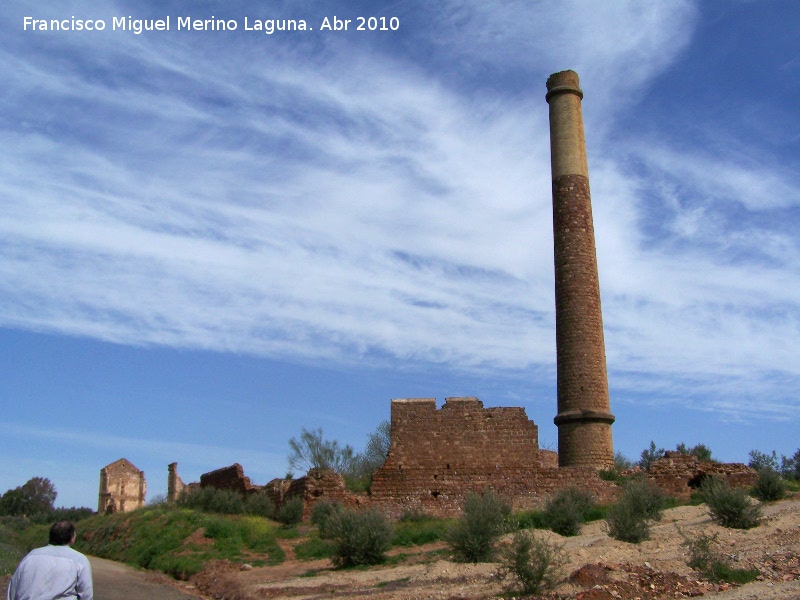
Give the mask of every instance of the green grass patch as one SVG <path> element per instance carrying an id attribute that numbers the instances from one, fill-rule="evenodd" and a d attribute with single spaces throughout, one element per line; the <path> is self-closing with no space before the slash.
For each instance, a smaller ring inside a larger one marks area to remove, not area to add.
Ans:
<path id="1" fill-rule="evenodd" d="M 515 521 L 516 529 L 520 530 L 527 529 L 546 529 L 548 526 L 544 510 L 529 510 L 527 511 L 521 511 L 514 513 L 513 518 Z"/>
<path id="2" fill-rule="evenodd" d="M 711 575 L 710 579 L 729 583 L 744 584 L 755 581 L 759 574 L 758 569 L 738 569 L 734 568 L 729 565 L 722 562 L 716 562 L 711 565 Z"/>
<path id="3" fill-rule="evenodd" d="M 316 533 L 311 533 L 305 540 L 294 547 L 294 551 L 297 558 L 301 560 L 315 560 L 331 558 L 333 554 L 333 547 L 331 543 L 320 538 Z"/>
<path id="4" fill-rule="evenodd" d="M 207 560 L 220 559 L 277 564 L 286 558 L 275 540 L 279 527 L 273 522 L 257 516 L 231 516 L 205 513 L 191 509 L 157 505 L 130 513 L 111 515 L 97 515 L 81 522 L 76 549 L 94 555 L 130 564 L 137 567 L 162 571 L 180 579 L 186 578 L 200 570 Z"/>
<path id="5" fill-rule="evenodd" d="M 398 546 L 405 547 L 421 545 L 438 541 L 444 539 L 451 521 L 447 519 L 443 519 L 431 517 L 410 520 L 402 520 L 393 524 L 392 546 Z"/>

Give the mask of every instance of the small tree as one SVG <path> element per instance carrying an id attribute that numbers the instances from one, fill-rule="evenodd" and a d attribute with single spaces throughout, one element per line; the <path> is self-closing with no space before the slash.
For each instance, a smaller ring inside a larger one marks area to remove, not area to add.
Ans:
<path id="1" fill-rule="evenodd" d="M 382 466 L 387 458 L 391 439 L 391 426 L 389 421 L 383 419 L 373 433 L 369 434 L 367 443 L 364 452 L 357 455 L 354 464 L 356 472 L 352 474 L 357 477 L 371 474 Z"/>
<path id="2" fill-rule="evenodd" d="M 348 445 L 341 447 L 337 441 L 331 441 L 323 439 L 323 432 L 321 428 L 310 431 L 303 428 L 299 439 L 291 438 L 289 442 L 290 452 L 288 459 L 290 468 L 306 472 L 313 468 L 330 469 L 338 473 L 347 473 L 351 471 L 355 455 L 353 449 Z"/>
<path id="3" fill-rule="evenodd" d="M 681 443 L 676 446 L 676 450 L 681 453 L 694 456 L 701 461 L 712 461 L 712 453 L 710 449 L 703 444 L 698 444 L 692 447 L 687 447 L 685 443 Z"/>
<path id="4" fill-rule="evenodd" d="M 788 480 L 800 481 L 800 449 L 798 449 L 793 456 L 789 457 L 782 455 L 781 460 L 781 475 Z"/>
<path id="5" fill-rule="evenodd" d="M 749 459 L 748 466 L 758 471 L 765 469 L 769 469 L 777 472 L 779 469 L 778 461 L 776 452 L 773 450 L 771 455 L 757 450 L 751 450 L 749 453 Z"/>
<path id="6" fill-rule="evenodd" d="M 641 457 L 639 464 L 642 469 L 646 470 L 657 460 L 664 456 L 665 452 L 664 448 L 657 448 L 654 441 L 651 441 L 650 446 L 641 452 Z"/>
<path id="7" fill-rule="evenodd" d="M 614 469 L 619 472 L 627 470 L 633 468 L 634 464 L 631 460 L 626 457 L 622 452 L 617 451 L 614 455 Z"/>
<path id="8" fill-rule="evenodd" d="M 7 492 L 0 497 L 0 516 L 33 515 L 49 513 L 54 510 L 54 503 L 57 496 L 56 488 L 48 478 L 34 477 L 21 486 Z"/>

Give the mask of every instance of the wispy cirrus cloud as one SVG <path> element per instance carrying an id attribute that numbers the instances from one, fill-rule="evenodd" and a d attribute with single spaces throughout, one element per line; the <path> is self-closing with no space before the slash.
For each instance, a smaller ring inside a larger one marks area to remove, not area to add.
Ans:
<path id="1" fill-rule="evenodd" d="M 349 362 L 384 357 L 512 372 L 554 363 L 549 157 L 544 78 L 551 70 L 572 67 L 582 74 L 608 347 L 613 383 L 634 394 L 646 385 L 671 399 L 702 387 L 708 407 L 720 406 L 732 379 L 748 389 L 770 391 L 777 414 L 794 405 L 785 383 L 800 379 L 788 340 L 798 333 L 797 238 L 769 226 L 800 197 L 792 172 L 767 164 L 679 150 L 662 140 L 639 146 L 625 134 L 607 135 L 646 86 L 687 49 L 698 13 L 693 4 L 651 5 L 619 2 L 598 12 L 577 1 L 556 7 L 541 3 L 415 5 L 436 35 L 421 26 L 401 49 L 371 44 L 363 53 L 356 38 L 323 41 L 318 52 L 241 37 L 139 36 L 51 38 L 42 53 L 3 52 L 0 73 L 15 85 L 2 104 L 4 118 L 0 141 L 7 154 L 0 168 L 0 287 L 1 325 L 95 337 L 118 342 L 227 350 L 284 358 Z M 767 216 L 768 224 L 733 223 L 731 204 Z M 426 51 L 431 63 L 416 60 Z M 63 50 L 71 60 L 54 59 Z"/>

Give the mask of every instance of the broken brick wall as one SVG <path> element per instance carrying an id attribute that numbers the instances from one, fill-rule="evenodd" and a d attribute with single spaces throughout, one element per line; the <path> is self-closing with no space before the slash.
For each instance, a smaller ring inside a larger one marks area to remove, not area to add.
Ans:
<path id="1" fill-rule="evenodd" d="M 560 469 L 553 467 L 553 454 L 540 451 L 538 445 L 538 428 L 526 415 L 524 408 L 485 408 L 477 398 L 448 398 L 441 409 L 437 409 L 435 398 L 392 400 L 391 411 L 391 444 L 386 462 L 373 476 L 370 501 L 393 517 L 398 517 L 409 510 L 418 509 L 434 515 L 449 516 L 459 514 L 465 498 L 470 492 L 481 493 L 488 488 L 513 500 L 515 509 L 539 507 L 557 490 L 576 485 L 594 492 L 601 502 L 610 502 L 616 492 L 615 486 L 600 479 L 594 469 L 583 467 Z"/>
<path id="2" fill-rule="evenodd" d="M 168 465 L 168 483 L 167 502 L 175 502 L 187 486 L 184 484 L 177 471 L 177 463 L 175 462 Z"/>
<path id="3" fill-rule="evenodd" d="M 240 464 L 236 463 L 235 464 L 201 475 L 200 484 L 200 488 L 213 487 L 217 489 L 223 489 L 232 490 L 240 493 L 244 496 L 257 491 L 262 488 L 251 483 L 250 478 L 244 475 L 243 468 Z"/>
<path id="4" fill-rule="evenodd" d="M 285 502 L 293 497 L 301 497 L 304 502 L 304 511 L 303 516 L 305 520 L 309 519 L 315 503 L 324 500 L 349 508 L 359 508 L 367 505 L 369 499 L 367 495 L 353 493 L 346 490 L 344 478 L 339 474 L 331 470 L 312 468 L 307 475 L 297 479 L 288 480 L 276 479 L 268 483 L 264 488 L 277 510 L 281 508 Z"/>
<path id="5" fill-rule="evenodd" d="M 732 487 L 748 487 L 754 485 L 757 479 L 756 471 L 741 463 L 718 463 L 711 461 L 701 461 L 693 455 L 674 451 L 667 451 L 664 457 L 653 462 L 647 471 L 648 478 L 667 494 L 683 500 L 688 500 L 693 492 L 697 489 L 704 478 L 711 475 L 718 475 L 726 479 Z"/>

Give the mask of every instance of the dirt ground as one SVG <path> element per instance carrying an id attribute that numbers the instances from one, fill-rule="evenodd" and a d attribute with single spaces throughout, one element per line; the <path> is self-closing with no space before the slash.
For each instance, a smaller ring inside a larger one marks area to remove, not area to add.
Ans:
<path id="1" fill-rule="evenodd" d="M 580 536 L 565 539 L 551 532 L 537 532 L 564 547 L 570 561 L 562 570 L 560 583 L 545 598 L 587 600 L 678 598 L 703 596 L 723 600 L 745 600 L 800 599 L 800 493 L 792 498 L 764 506 L 764 521 L 758 528 L 747 531 L 725 529 L 712 523 L 704 506 L 684 506 L 665 511 L 663 520 L 653 528 L 651 540 L 635 545 L 614 540 L 605 535 L 601 521 L 585 525 Z M 327 560 L 310 562 L 296 560 L 287 541 L 287 560 L 279 566 L 255 568 L 227 563 L 212 564 L 191 582 L 192 588 L 213 599 L 244 600 L 268 598 L 317 599 L 335 597 L 339 598 L 380 600 L 395 599 L 411 600 L 420 599 L 474 600 L 488 598 L 523 598 L 509 593 L 495 576 L 498 564 L 460 564 L 449 561 L 446 547 L 442 543 L 409 549 L 393 549 L 394 558 L 386 565 L 363 569 L 335 570 Z M 688 555 L 678 528 L 689 536 L 718 534 L 718 549 L 735 568 L 756 568 L 760 574 L 757 581 L 741 586 L 708 582 L 686 565 Z"/>

